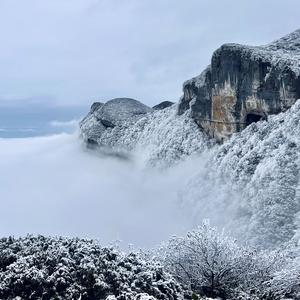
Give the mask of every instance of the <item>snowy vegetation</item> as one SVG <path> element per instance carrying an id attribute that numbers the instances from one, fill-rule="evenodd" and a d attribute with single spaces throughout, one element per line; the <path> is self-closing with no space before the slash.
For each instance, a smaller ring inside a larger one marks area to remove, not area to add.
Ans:
<path id="1" fill-rule="evenodd" d="M 115 116 L 115 119 L 110 118 L 111 122 L 114 122 L 115 126 L 105 128 L 99 122 L 97 114 L 92 108 L 90 113 L 81 123 L 81 133 L 85 139 L 94 139 L 100 147 L 100 150 L 107 152 L 109 151 L 118 153 L 126 151 L 134 151 L 142 159 L 141 163 L 150 166 L 155 166 L 162 167 L 169 166 L 196 153 L 200 153 L 214 143 L 203 133 L 202 133 L 194 122 L 189 116 L 189 111 L 179 117 L 177 114 L 177 104 L 162 110 L 156 110 L 133 117 L 127 117 L 131 114 L 126 114 L 127 118 L 118 121 L 119 115 Z"/>
<path id="2" fill-rule="evenodd" d="M 199 294 L 214 297 L 219 297 L 223 299 L 236 299 L 236 297 L 256 297 L 260 299 L 270 295 L 265 294 L 265 286 L 268 281 L 272 279 L 276 271 L 281 270 L 285 261 L 283 254 L 277 251 L 266 252 L 257 250 L 253 248 L 238 245 L 237 241 L 227 236 L 223 233 L 218 233 L 216 229 L 211 227 L 206 223 L 204 223 L 196 229 L 190 232 L 184 237 L 180 238 L 176 237 L 170 240 L 165 249 L 164 262 L 168 271 L 180 282 L 190 287 L 191 290 Z"/>
<path id="3" fill-rule="evenodd" d="M 145 114 L 133 124 L 106 129 L 99 142 L 114 148 L 121 146 L 136 153 L 143 153 L 143 163 L 158 166 L 165 165 L 169 166 L 193 154 L 199 154 L 201 162 L 198 173 L 188 180 L 188 184 L 180 193 L 180 200 L 183 208 L 193 207 L 195 224 L 206 218 L 211 218 L 211 223 L 229 231 L 238 241 L 225 235 L 205 224 L 181 238 L 172 238 L 159 253 L 158 260 L 164 267 L 164 271 L 171 274 L 176 281 L 190 290 L 194 297 L 220 297 L 226 299 L 300 299 L 300 254 L 298 242 L 300 233 L 299 223 L 300 201 L 299 194 L 300 150 L 300 100 L 286 112 L 269 117 L 267 121 L 253 123 L 240 133 L 235 134 L 230 140 L 221 145 L 214 145 L 198 131 L 187 112 L 180 116 L 176 115 L 176 105 L 166 109 Z"/>
<path id="4" fill-rule="evenodd" d="M 299 223 L 300 201 L 299 197 L 300 147 L 299 141 L 300 131 L 300 100 L 291 109 L 278 115 L 270 116 L 268 120 L 253 123 L 242 132 L 235 135 L 222 145 L 213 145 L 204 136 L 195 134 L 195 128 L 188 115 L 176 116 L 176 105 L 164 110 L 146 114 L 132 126 L 108 129 L 102 139 L 114 143 L 112 136 L 118 132 L 119 142 L 135 151 L 144 150 L 144 162 L 160 166 L 160 162 L 166 162 L 170 165 L 197 152 L 201 159 L 198 173 L 191 178 L 185 188 L 179 193 L 182 207 L 193 207 L 195 223 L 199 223 L 203 218 L 210 218 L 212 223 L 231 232 L 238 241 L 218 233 L 216 229 L 204 224 L 184 237 L 171 239 L 159 254 L 159 261 L 164 265 L 165 271 L 169 273 L 182 285 L 189 288 L 194 298 L 199 296 L 220 297 L 226 299 L 300 299 L 300 254 L 298 242 L 300 232 Z"/>
<path id="5" fill-rule="evenodd" d="M 251 244 L 256 247 L 264 248 L 280 246 L 284 242 L 288 242 L 295 234 L 299 228 L 299 214 L 300 210 L 299 185 L 300 159 L 299 155 L 300 115 L 300 102 L 298 101 L 287 111 L 278 115 L 270 116 L 268 120 L 253 123 L 242 132 L 234 135 L 231 139 L 222 145 L 214 145 L 197 127 L 190 117 L 188 111 L 179 117 L 176 113 L 176 105 L 162 110 L 145 113 L 132 123 L 132 120 L 123 120 L 121 124 L 107 129 L 98 137 L 98 143 L 116 151 L 120 149 L 125 149 L 135 155 L 143 166 L 156 166 L 163 167 L 172 165 L 196 154 L 201 158 L 198 174 L 188 179 L 186 186 L 180 193 L 180 200 L 183 208 L 193 207 L 195 223 L 207 218 L 211 219 L 212 223 L 230 230 L 234 236 Z"/>
<path id="6" fill-rule="evenodd" d="M 240 133 L 236 134 L 227 142 L 220 146 L 217 146 L 203 157 L 204 165 L 195 176 L 191 178 L 185 189 L 181 192 L 183 205 L 189 205 L 194 207 L 196 218 L 211 218 L 212 222 L 227 228 L 241 240 L 261 248 L 280 246 L 283 242 L 287 242 L 292 239 L 299 229 L 299 220 L 300 200 L 299 196 L 300 148 L 300 100 L 289 111 L 274 116 L 270 116 L 268 121 L 262 121 L 252 124 Z"/>
<path id="7" fill-rule="evenodd" d="M 0 299 L 79 299 L 132 300 L 162 300 L 205 299 L 209 297 L 224 299 L 283 299 L 287 297 L 294 299 L 300 299 L 300 263 L 296 245 L 289 244 L 285 249 L 273 251 L 264 251 L 240 245 L 233 239 L 218 231 L 206 222 L 183 237 L 173 237 L 159 249 L 155 249 L 150 253 L 130 253 L 126 254 L 117 249 L 102 247 L 95 241 L 90 240 L 63 238 L 52 238 L 41 236 L 28 236 L 24 238 L 1 238 L 0 243 Z"/>
<path id="8" fill-rule="evenodd" d="M 87 299 L 94 300 L 98 299 L 121 300 L 184 299 L 185 292 L 181 285 L 165 272 L 159 264 L 144 261 L 134 253 L 125 254 L 111 248 L 102 248 L 95 241 L 77 239 L 37 237 L 29 236 L 20 239 L 8 238 L 0 239 L 0 299 Z"/>
<path id="9" fill-rule="evenodd" d="M 297 228 L 297 215 L 300 209 L 299 186 L 299 178 L 300 164 L 299 157 L 300 109 L 300 100 L 287 112 L 270 118 L 268 122 L 261 122 L 250 126 L 241 134 L 237 135 L 225 145 L 221 147 L 216 155 L 215 162 L 219 167 L 218 172 L 225 174 L 231 179 L 242 192 L 241 198 L 243 203 L 243 223 L 248 225 L 244 232 L 249 230 L 250 235 L 245 238 L 252 240 L 255 245 L 276 246 L 292 238 Z"/>

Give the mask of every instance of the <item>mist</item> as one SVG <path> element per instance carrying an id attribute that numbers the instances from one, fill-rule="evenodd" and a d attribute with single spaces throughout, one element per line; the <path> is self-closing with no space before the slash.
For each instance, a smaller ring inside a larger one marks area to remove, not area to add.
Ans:
<path id="1" fill-rule="evenodd" d="M 37 234 L 71 236 L 94 238 L 105 244 L 118 240 L 125 246 L 132 244 L 138 247 L 147 247 L 154 246 L 169 238 L 172 234 L 181 234 L 195 225 L 195 219 L 191 215 L 188 206 L 184 209 L 180 202 L 180 194 L 190 177 L 199 172 L 200 163 L 194 163 L 201 158 L 192 158 L 165 170 L 146 167 L 141 160 L 133 154 L 129 160 L 120 159 L 101 155 L 87 150 L 83 145 L 77 133 L 40 137 L 13 139 L 0 139 L 0 178 L 1 186 L 0 191 L 1 207 L 0 232 L 1 236 L 16 235 Z"/>

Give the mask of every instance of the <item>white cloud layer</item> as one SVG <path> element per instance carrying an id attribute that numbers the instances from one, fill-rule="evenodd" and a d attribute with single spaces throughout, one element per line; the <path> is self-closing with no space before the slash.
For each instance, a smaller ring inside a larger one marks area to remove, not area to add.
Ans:
<path id="1" fill-rule="evenodd" d="M 104 100 L 121 96 L 133 97 L 152 105 L 162 100 L 177 100 L 181 93 L 181 85 L 183 81 L 199 73 L 209 62 L 213 50 L 225 42 L 235 42 L 251 44 L 260 44 L 269 42 L 300 27 L 299 18 L 300 2 L 296 0 L 257 0 L 247 1 L 231 0 L 227 1 L 207 0 L 176 1 L 170 0 L 131 0 L 127 1 L 113 0 L 28 0 L 24 1 L 14 0 L 0 0 L 0 34 L 1 38 L 0 59 L 0 79 L 1 83 L 0 104 L 4 101 L 12 103 L 20 98 L 20 105 L 32 99 L 59 104 L 88 104 L 95 100 Z"/>
<path id="2" fill-rule="evenodd" d="M 123 241 L 123 245 L 133 244 L 141 247 L 152 246 L 159 243 L 175 233 L 181 233 L 193 226 L 193 221 L 178 206 L 177 199 L 180 188 L 184 186 L 188 177 L 197 171 L 199 164 L 187 162 L 164 172 L 157 170 L 145 169 L 133 161 L 128 161 L 96 156 L 84 150 L 76 135 L 61 134 L 56 136 L 20 139 L 0 139 L 0 199 L 1 203 L 0 236 L 17 235 L 24 235 L 28 233 L 87 237 L 96 238 L 105 243 L 118 239 Z"/>

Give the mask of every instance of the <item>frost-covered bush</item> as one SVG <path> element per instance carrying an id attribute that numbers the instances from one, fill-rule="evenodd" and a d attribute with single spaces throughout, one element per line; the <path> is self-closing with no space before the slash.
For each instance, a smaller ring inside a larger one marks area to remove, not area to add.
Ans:
<path id="1" fill-rule="evenodd" d="M 96 242 L 88 240 L 61 238 L 52 238 L 41 236 L 36 237 L 28 236 L 20 239 L 8 238 L 0 239 L 0 299 L 88 299 L 92 300 L 103 299 L 131 300 L 146 299 L 184 299 L 185 292 L 180 284 L 164 271 L 160 265 L 151 261 L 147 262 L 134 253 L 124 254 L 110 248 L 102 248 Z"/>
<path id="2" fill-rule="evenodd" d="M 268 299 L 272 299 L 276 300 L 283 299 L 291 299 L 300 300 L 300 252 L 299 241 L 295 243 L 295 240 L 287 244 L 284 251 L 286 257 L 285 262 L 281 269 L 276 271 L 273 275 L 271 279 L 265 282 L 262 290 L 261 295 Z"/>
<path id="3" fill-rule="evenodd" d="M 200 294 L 207 296 L 237 299 L 237 295 L 241 295 L 242 292 L 253 297 L 260 294 L 259 291 L 264 285 L 264 283 L 272 278 L 272 274 L 281 268 L 284 261 L 284 257 L 277 252 L 260 252 L 250 248 L 239 246 L 235 240 L 217 232 L 216 228 L 210 227 L 207 223 L 203 223 L 198 229 L 191 231 L 183 238 L 173 237 L 165 247 L 164 263 L 168 271 L 180 282 L 189 286 L 191 290 Z"/>
<path id="4" fill-rule="evenodd" d="M 156 255 L 143 253 L 133 253 L 125 254 L 112 248 L 102 248 L 96 241 L 72 238 L 53 238 L 41 236 L 28 236 L 24 238 L 0 238 L 0 299 L 39 299 L 122 300 L 165 300 L 204 299 L 218 297 L 225 299 L 238 300 L 283 299 L 287 297 L 294 299 L 300 299 L 300 269 L 299 248 L 295 246 L 295 250 L 291 251 L 289 246 L 281 254 L 277 251 L 265 252 L 238 245 L 235 240 L 211 227 L 207 223 L 203 223 L 199 228 L 190 232 L 183 238 L 174 237 L 159 251 L 155 251 Z"/>

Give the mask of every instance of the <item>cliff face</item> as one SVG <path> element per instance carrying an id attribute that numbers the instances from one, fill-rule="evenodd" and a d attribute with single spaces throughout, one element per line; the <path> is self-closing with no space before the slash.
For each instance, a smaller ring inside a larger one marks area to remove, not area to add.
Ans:
<path id="1" fill-rule="evenodd" d="M 183 88 L 184 94 L 180 100 L 178 112 L 180 114 L 187 110 L 191 110 L 192 117 L 201 128 L 212 137 L 221 142 L 229 137 L 235 132 L 241 131 L 248 125 L 261 119 L 267 119 L 269 114 L 276 114 L 290 108 L 300 96 L 300 29 L 266 46 L 253 47 L 234 44 L 225 44 L 215 51 L 212 57 L 211 64 L 201 75 L 185 82 Z"/>

